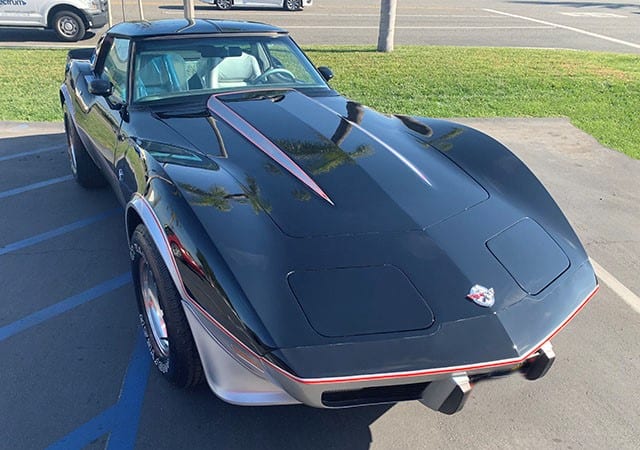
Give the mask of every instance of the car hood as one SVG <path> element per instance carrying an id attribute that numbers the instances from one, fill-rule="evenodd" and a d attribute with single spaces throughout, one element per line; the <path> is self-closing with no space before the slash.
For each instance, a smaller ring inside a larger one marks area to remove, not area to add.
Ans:
<path id="1" fill-rule="evenodd" d="M 210 115 L 160 118 L 200 151 L 216 157 L 217 170 L 166 165 L 166 172 L 188 201 L 270 336 L 260 338 L 276 349 L 341 343 L 351 340 L 374 340 L 382 336 L 437 336 L 445 326 L 483 317 L 488 320 L 531 297 L 542 298 L 550 284 L 562 285 L 586 258 L 570 228 L 549 226 L 548 216 L 558 208 L 547 202 L 550 213 L 530 215 L 529 201 L 514 201 L 508 192 L 484 181 L 487 190 L 472 177 L 448 156 L 458 151 L 455 144 L 446 152 L 427 144 L 441 133 L 426 122 L 402 116 L 385 116 L 338 96 L 311 98 L 295 91 L 272 93 L 230 94 L 209 99 Z M 464 149 L 475 153 L 489 153 L 494 144 L 481 141 L 482 136 L 465 130 L 451 135 L 451 140 L 465 138 Z M 466 297 L 475 284 L 495 290 L 495 305 L 487 309 Z M 482 340 L 482 328 L 471 328 L 456 338 L 470 342 Z M 549 309 L 540 314 L 542 324 L 550 311 L 583 300 L 573 298 L 554 306 L 555 299 L 545 303 Z M 530 343 L 551 329 L 541 325 Z"/>
<path id="2" fill-rule="evenodd" d="M 285 234 L 295 237 L 326 236 L 363 233 L 420 230 L 440 222 L 487 199 L 488 193 L 453 162 L 415 136 L 409 127 L 420 129 L 420 124 L 407 122 L 409 118 L 384 116 L 344 99 L 336 105 L 336 98 L 332 97 L 332 107 L 323 102 L 324 98 L 312 98 L 296 91 L 262 92 L 216 95 L 208 101 L 216 130 L 207 132 L 208 142 L 197 142 L 202 151 L 211 153 L 211 142 L 219 141 L 227 157 L 221 165 L 251 192 L 255 193 L 256 200 Z M 188 139 L 194 134 L 194 120 L 166 119 L 169 124 Z M 211 127 L 202 117 L 200 126 Z"/>

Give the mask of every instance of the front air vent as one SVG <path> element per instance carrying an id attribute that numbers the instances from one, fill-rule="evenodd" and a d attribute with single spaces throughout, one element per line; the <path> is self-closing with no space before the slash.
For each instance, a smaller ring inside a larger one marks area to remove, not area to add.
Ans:
<path id="1" fill-rule="evenodd" d="M 416 400 L 420 399 L 424 390 L 428 386 L 429 382 L 391 386 L 371 387 L 354 390 L 350 390 L 330 392 L 323 392 L 321 399 L 323 405 L 330 408 L 340 408 L 354 406 L 370 405 L 390 403 L 394 403 L 402 401 Z"/>

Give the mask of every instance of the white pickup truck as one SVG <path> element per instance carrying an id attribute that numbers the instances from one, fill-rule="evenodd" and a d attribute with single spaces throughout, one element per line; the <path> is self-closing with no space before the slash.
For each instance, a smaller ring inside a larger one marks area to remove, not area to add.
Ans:
<path id="1" fill-rule="evenodd" d="M 107 22 L 107 0 L 0 0 L 0 26 L 17 27 L 35 27 L 53 29 L 62 41 L 77 41 L 83 38 L 87 29 L 103 27 Z"/>

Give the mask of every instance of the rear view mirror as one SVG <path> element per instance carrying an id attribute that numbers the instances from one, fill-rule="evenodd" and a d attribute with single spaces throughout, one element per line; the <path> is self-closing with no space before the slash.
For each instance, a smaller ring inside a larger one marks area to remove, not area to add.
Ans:
<path id="1" fill-rule="evenodd" d="M 113 91 L 113 86 L 111 82 L 107 80 L 99 79 L 94 79 L 89 82 L 88 87 L 89 92 L 93 95 L 107 97 L 111 95 Z"/>
<path id="2" fill-rule="evenodd" d="M 330 81 L 334 76 L 333 72 L 332 71 L 329 67 L 324 66 L 320 66 L 319 68 L 318 66 L 318 70 L 323 77 L 326 81 Z"/>

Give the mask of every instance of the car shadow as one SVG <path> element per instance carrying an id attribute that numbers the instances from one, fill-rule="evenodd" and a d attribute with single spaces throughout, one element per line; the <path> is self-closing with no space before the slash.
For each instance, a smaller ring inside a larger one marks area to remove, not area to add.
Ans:
<path id="1" fill-rule="evenodd" d="M 220 400 L 205 386 L 189 390 L 176 389 L 154 372 L 150 377 L 137 443 L 150 447 L 181 448 L 267 448 L 290 449 L 310 448 L 327 449 L 337 448 L 364 449 L 370 448 L 372 441 L 370 426 L 394 405 L 384 405 L 333 410 L 317 409 L 305 406 L 274 406 L 252 407 L 230 405 Z M 171 432 L 178 425 L 180 433 Z"/>
<path id="2" fill-rule="evenodd" d="M 69 42 L 61 41 L 57 36 L 54 31 L 46 29 L 32 28 L 8 28 L 2 27 L 0 30 L 0 42 L 49 42 L 74 44 L 73 42 Z M 88 30 L 83 39 L 79 40 L 75 44 L 82 44 L 84 41 L 88 41 L 95 37 L 95 32 Z"/>

